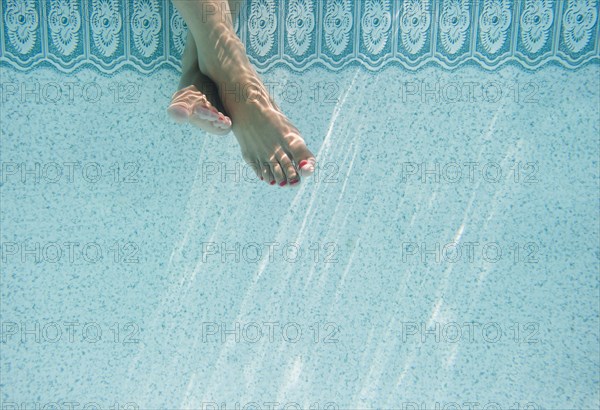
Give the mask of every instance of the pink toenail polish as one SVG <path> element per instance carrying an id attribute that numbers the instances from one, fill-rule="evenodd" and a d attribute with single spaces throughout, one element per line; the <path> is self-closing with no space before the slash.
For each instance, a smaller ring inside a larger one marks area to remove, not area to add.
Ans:
<path id="1" fill-rule="evenodd" d="M 261 176 L 260 179 L 263 180 L 265 179 Z"/>
<path id="2" fill-rule="evenodd" d="M 274 180 L 270 182 L 270 185 L 275 185 L 276 181 Z"/>
<path id="3" fill-rule="evenodd" d="M 279 185 L 282 187 L 286 185 L 287 183 L 287 181 L 282 181 Z"/>
<path id="4" fill-rule="evenodd" d="M 307 160 L 302 160 L 299 164 L 299 168 L 301 168 L 305 166 L 308 162 Z"/>
<path id="5" fill-rule="evenodd" d="M 295 179 L 291 181 L 290 180 L 290 185 L 294 185 L 298 183 L 300 181 L 296 179 Z"/>

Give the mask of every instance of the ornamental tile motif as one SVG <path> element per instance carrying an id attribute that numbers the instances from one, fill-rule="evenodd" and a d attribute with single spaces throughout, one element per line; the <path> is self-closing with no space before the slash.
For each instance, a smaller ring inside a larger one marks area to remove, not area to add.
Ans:
<path id="1" fill-rule="evenodd" d="M 372 54 L 379 54 L 384 48 L 389 39 L 392 19 L 390 0 L 366 0 L 365 5 L 365 11 L 362 20 L 362 28 L 363 40 L 367 47 L 368 51 Z"/>
<path id="2" fill-rule="evenodd" d="M 588 63 L 600 64 L 600 46 L 598 42 L 600 0 L 246 0 L 236 27 L 254 65 L 263 72 L 278 64 L 300 72 L 316 64 L 336 71 L 349 64 L 361 64 L 373 71 L 391 63 L 408 70 L 416 70 L 426 64 L 436 64 L 443 69 L 453 69 L 464 64 L 475 64 L 486 70 L 493 70 L 504 64 L 518 64 L 532 71 L 548 64 L 557 64 L 567 69 L 573 69 Z M 187 37 L 187 26 L 179 13 L 168 0 L 0 0 L 2 24 L 0 66 L 8 66 L 25 71 L 45 62 L 66 73 L 87 65 L 108 74 L 127 66 L 146 74 L 164 66 L 180 69 L 180 59 Z"/>
<path id="3" fill-rule="evenodd" d="M 313 2 L 309 0 L 290 0 L 286 23 L 287 40 L 290 46 L 291 52 L 296 55 L 301 55 L 305 54 L 311 45 L 313 38 L 312 34 L 315 27 L 315 20 Z"/>
<path id="4" fill-rule="evenodd" d="M 488 53 L 493 54 L 497 53 L 502 47 L 505 44 L 512 19 L 511 0 L 485 0 L 483 4 L 483 10 L 479 19 L 479 36 L 484 48 Z"/>

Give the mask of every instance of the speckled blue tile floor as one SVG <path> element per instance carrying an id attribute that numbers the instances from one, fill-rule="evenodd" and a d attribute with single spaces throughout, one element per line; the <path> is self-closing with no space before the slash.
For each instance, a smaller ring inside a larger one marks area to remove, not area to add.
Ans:
<path id="1" fill-rule="evenodd" d="M 282 108 L 300 128 L 319 160 L 319 173 L 296 189 L 273 188 L 255 181 L 242 163 L 234 136 L 215 137 L 169 122 L 164 110 L 177 81 L 176 73 L 162 70 L 146 77 L 126 70 L 108 78 L 86 68 L 68 77 L 41 67 L 27 74 L 2 68 L 2 160 L 1 389 L 2 410 L 78 403 L 79 409 L 393 409 L 594 409 L 599 407 L 599 98 L 599 65 L 589 65 L 572 72 L 552 65 L 534 73 L 510 66 L 489 74 L 468 66 L 452 72 L 430 67 L 411 74 L 390 66 L 376 74 L 355 67 L 336 73 L 314 68 L 300 75 L 275 68 L 265 76 Z"/>

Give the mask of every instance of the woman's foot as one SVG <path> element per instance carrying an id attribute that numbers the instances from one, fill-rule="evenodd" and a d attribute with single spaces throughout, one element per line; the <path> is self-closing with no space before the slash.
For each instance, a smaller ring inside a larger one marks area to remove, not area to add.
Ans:
<path id="1" fill-rule="evenodd" d="M 239 88 L 251 91 L 243 92 L 241 97 L 222 92 L 222 100 L 231 116 L 233 124 L 232 129 L 241 148 L 243 158 L 253 168 L 260 179 L 271 185 L 294 186 L 300 182 L 301 176 L 310 176 L 314 171 L 316 161 L 314 156 L 307 147 L 298 130 L 280 110 L 268 94 L 258 76 L 252 75 L 252 79 L 236 84 L 247 84 Z M 232 84 L 219 86 L 226 90 L 233 89 Z"/>
<path id="2" fill-rule="evenodd" d="M 316 161 L 314 156 L 308 149 L 299 132 L 279 109 L 269 96 L 265 86 L 250 63 L 244 46 L 236 34 L 234 29 L 231 10 L 240 10 L 239 0 L 172 0 L 189 27 L 197 48 L 199 71 L 207 75 L 217 86 L 222 103 L 233 124 L 232 128 L 241 148 L 243 158 L 255 171 L 259 178 L 272 185 L 293 186 L 300 182 L 300 177 L 309 175 L 314 172 Z M 187 56 L 193 56 L 190 51 Z"/>
<path id="3" fill-rule="evenodd" d="M 191 34 L 189 33 L 182 59 L 182 74 L 179 85 L 179 90 L 173 96 L 167 111 L 171 118 L 180 123 L 190 123 L 207 132 L 218 135 L 226 135 L 231 129 L 231 119 L 226 115 L 215 85 L 212 80 L 200 71 L 197 52 L 197 47 Z"/>
<path id="4" fill-rule="evenodd" d="M 184 123 L 188 122 L 205 131 L 217 135 L 224 135 L 230 132 L 232 123 L 230 118 L 217 109 L 208 99 L 204 93 L 198 90 L 195 83 L 181 89 L 174 94 L 167 110 L 168 114 L 178 123 Z"/>

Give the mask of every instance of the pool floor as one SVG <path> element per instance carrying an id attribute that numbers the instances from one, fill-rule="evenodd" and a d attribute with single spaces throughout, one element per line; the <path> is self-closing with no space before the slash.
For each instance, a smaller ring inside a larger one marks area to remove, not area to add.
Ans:
<path id="1" fill-rule="evenodd" d="M 509 65 L 490 73 L 469 65 L 451 72 L 429 66 L 413 74 L 391 66 L 376 73 L 355 66 L 335 73 L 315 67 L 299 75 L 278 67 L 263 75 L 280 105 L 302 132 L 318 160 L 318 173 L 295 188 L 274 188 L 255 180 L 243 162 L 234 136 L 216 137 L 170 122 L 164 111 L 178 80 L 175 72 L 165 69 L 146 76 L 126 69 L 109 77 L 87 68 L 68 76 L 46 67 L 24 73 L 2 68 L 2 242 L 1 305 L 2 327 L 1 399 L 3 406 L 75 402 L 100 408 L 143 409 L 465 409 L 477 402 L 480 409 L 593 409 L 599 407 L 599 203 L 600 67 L 594 63 L 570 72 L 555 65 L 533 72 Z"/>

